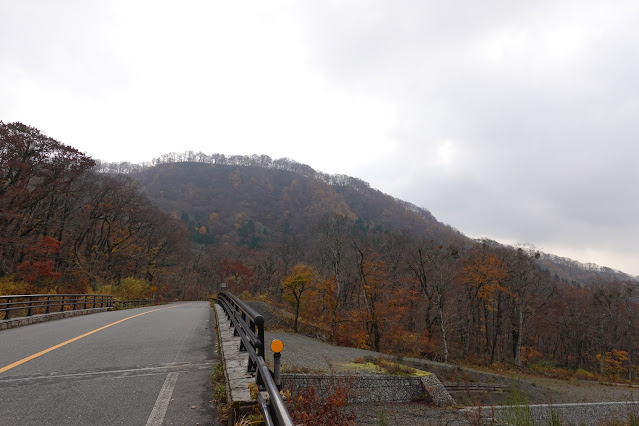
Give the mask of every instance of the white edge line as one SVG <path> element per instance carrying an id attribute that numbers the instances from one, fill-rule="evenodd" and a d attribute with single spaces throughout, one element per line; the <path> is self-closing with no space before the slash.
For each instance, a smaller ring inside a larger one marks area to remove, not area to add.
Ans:
<path id="1" fill-rule="evenodd" d="M 175 372 L 168 373 L 168 375 L 158 396 L 152 411 L 146 424 L 148 426 L 162 426 L 168 407 L 179 373 Z"/>

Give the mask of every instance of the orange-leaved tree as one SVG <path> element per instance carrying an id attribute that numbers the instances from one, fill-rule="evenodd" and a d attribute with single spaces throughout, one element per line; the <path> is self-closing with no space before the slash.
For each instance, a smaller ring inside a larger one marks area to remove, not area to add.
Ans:
<path id="1" fill-rule="evenodd" d="M 504 284 L 508 274 L 508 268 L 505 262 L 486 246 L 482 245 L 475 250 L 466 260 L 463 270 L 463 281 L 466 282 L 469 313 L 467 320 L 464 352 L 466 352 L 471 339 L 476 341 L 476 349 L 480 348 L 481 339 L 480 334 L 484 332 L 484 353 L 490 350 L 490 364 L 494 362 L 497 339 L 501 332 L 502 318 L 502 294 L 513 295 Z M 470 336 L 470 321 L 474 321 L 476 335 Z"/>
<path id="2" fill-rule="evenodd" d="M 60 252 L 60 241 L 48 236 L 46 236 L 39 241 L 37 245 L 27 248 L 25 258 L 17 267 L 17 277 L 34 286 L 39 291 L 49 291 L 55 284 L 62 274 L 56 271 L 55 256 Z"/>
<path id="3" fill-rule="evenodd" d="M 282 284 L 283 296 L 295 309 L 294 331 L 298 332 L 298 323 L 303 294 L 308 292 L 308 290 L 313 289 L 318 281 L 317 271 L 312 267 L 302 264 L 297 264 L 292 269 L 290 274 L 283 279 Z"/>

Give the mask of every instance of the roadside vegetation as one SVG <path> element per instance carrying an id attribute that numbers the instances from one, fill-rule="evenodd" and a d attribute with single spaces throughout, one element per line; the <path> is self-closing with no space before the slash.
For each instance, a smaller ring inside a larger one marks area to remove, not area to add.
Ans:
<path id="1" fill-rule="evenodd" d="M 156 299 L 195 296 L 189 287 L 179 287 L 185 274 L 190 273 L 183 263 L 189 259 L 189 236 L 180 221 L 154 207 L 130 178 L 95 173 L 94 160 L 72 147 L 65 145 L 34 128 L 20 123 L 6 123 L 0 122 L 0 294 L 68 293 L 79 294 L 101 291 L 123 297 L 155 295 Z"/>
<path id="2" fill-rule="evenodd" d="M 221 422 L 225 422 L 228 420 L 229 412 L 228 400 L 226 388 L 226 383 L 224 370 L 225 366 L 221 359 L 214 365 L 214 371 L 211 375 L 212 396 L 217 408 L 218 418 Z"/>
<path id="3" fill-rule="evenodd" d="M 431 373 L 401 364 L 401 360 L 393 361 L 376 357 L 365 357 L 355 359 L 352 364 L 342 364 L 341 366 L 343 367 L 356 369 L 373 373 L 380 373 L 398 376 L 425 376 Z"/>

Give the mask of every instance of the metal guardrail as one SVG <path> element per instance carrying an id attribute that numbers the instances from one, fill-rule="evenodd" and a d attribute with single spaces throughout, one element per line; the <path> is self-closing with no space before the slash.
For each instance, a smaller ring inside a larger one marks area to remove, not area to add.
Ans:
<path id="1" fill-rule="evenodd" d="M 235 296 L 227 292 L 219 292 L 217 302 L 224 310 L 234 329 L 234 335 L 241 337 L 240 351 L 245 351 L 249 354 L 248 371 L 256 374 L 256 383 L 261 389 L 267 391 L 269 398 L 268 404 L 260 393 L 258 397 L 258 402 L 262 410 L 265 425 L 294 426 L 293 421 L 279 392 L 278 386 L 275 382 L 272 373 L 267 367 L 264 357 L 265 352 L 264 329 L 264 319 L 262 315 Z"/>
<path id="2" fill-rule="evenodd" d="M 503 391 L 509 388 L 509 387 L 505 385 L 495 384 L 473 383 L 469 383 L 467 384 L 444 384 L 445 389 L 449 392 L 494 392 Z"/>
<path id="3" fill-rule="evenodd" d="M 47 314 L 55 312 L 61 312 L 65 310 L 73 310 L 105 307 L 109 308 L 114 306 L 114 296 L 108 295 L 80 294 L 34 294 L 32 295 L 14 295 L 0 296 L 0 314 L 3 314 L 0 320 L 7 320 L 11 318 L 24 317 L 40 314 Z"/>

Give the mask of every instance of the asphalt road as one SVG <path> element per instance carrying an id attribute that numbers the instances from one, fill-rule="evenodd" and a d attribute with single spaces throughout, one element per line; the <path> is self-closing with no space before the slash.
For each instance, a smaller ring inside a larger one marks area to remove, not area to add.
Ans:
<path id="1" fill-rule="evenodd" d="M 0 331 L 0 425 L 208 425 L 217 424 L 211 399 L 210 378 L 215 360 L 214 321 L 208 302 L 188 302 L 109 312 L 69 318 Z"/>

